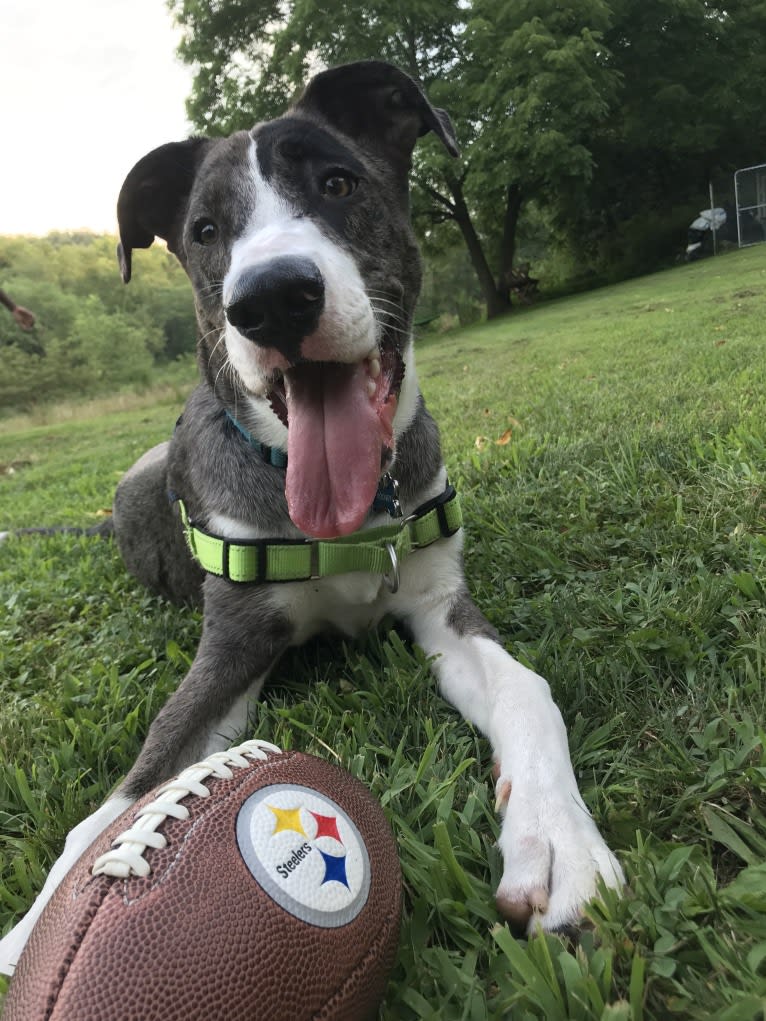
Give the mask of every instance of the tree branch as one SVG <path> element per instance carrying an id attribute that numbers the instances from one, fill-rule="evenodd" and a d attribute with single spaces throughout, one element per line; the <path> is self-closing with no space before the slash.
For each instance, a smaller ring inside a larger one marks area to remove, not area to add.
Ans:
<path id="1" fill-rule="evenodd" d="M 449 211 L 450 218 L 454 217 L 456 209 L 454 203 L 440 193 L 434 188 L 424 182 L 419 181 L 418 183 L 429 196 L 442 205 Z"/>

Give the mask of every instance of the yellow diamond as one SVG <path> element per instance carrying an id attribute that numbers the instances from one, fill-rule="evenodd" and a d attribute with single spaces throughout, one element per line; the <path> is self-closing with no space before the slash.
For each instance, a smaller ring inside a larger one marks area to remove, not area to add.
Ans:
<path id="1" fill-rule="evenodd" d="M 307 836 L 300 819 L 301 808 L 289 809 L 285 809 L 270 805 L 266 806 L 273 812 L 276 818 L 276 824 L 272 836 L 280 832 L 293 830 L 304 836 Z"/>

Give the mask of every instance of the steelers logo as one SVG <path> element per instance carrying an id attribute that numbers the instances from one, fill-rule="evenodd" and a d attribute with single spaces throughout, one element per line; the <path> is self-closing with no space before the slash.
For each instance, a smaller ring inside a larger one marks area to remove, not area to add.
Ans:
<path id="1" fill-rule="evenodd" d="M 240 810 L 237 820 L 237 840 L 240 853 L 255 880 L 274 901 L 291 914 L 308 923 L 328 928 L 346 925 L 358 915 L 366 903 L 370 885 L 370 868 L 368 852 L 359 831 L 346 812 L 327 797 L 309 788 L 297 785 L 277 784 L 259 790 L 249 797 Z"/>

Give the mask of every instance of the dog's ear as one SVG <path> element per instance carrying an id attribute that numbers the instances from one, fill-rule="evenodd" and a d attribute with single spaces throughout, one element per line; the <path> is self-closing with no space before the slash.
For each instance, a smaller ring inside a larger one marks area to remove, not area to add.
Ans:
<path id="1" fill-rule="evenodd" d="M 418 138 L 430 131 L 434 132 L 452 156 L 458 156 L 459 150 L 450 119 L 445 111 L 433 107 L 415 81 L 396 67 L 381 61 L 364 61 L 344 65 L 322 72 L 312 79 L 293 108 L 295 112 L 316 112 L 345 134 L 381 152 L 399 171 L 409 172 L 412 151 Z"/>
<path id="2" fill-rule="evenodd" d="M 138 162 L 129 173 L 120 192 L 117 208 L 120 239 L 117 252 L 123 281 L 127 283 L 131 277 L 133 248 L 149 248 L 157 236 L 167 241 L 168 249 L 180 258 L 181 233 L 186 205 L 198 168 L 213 140 L 202 138 L 193 138 L 186 141 L 166 144 L 152 151 Z"/>

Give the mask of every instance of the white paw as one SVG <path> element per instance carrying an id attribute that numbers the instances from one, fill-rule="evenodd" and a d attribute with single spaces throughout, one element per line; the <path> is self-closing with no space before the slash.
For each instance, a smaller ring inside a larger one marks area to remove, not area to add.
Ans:
<path id="1" fill-rule="evenodd" d="M 14 971 L 31 931 L 31 926 L 23 927 L 23 920 L 19 924 L 0 940 L 0 974 L 9 976 L 13 975 Z"/>
<path id="2" fill-rule="evenodd" d="M 576 924 L 581 917 L 583 905 L 597 893 L 597 877 L 601 875 L 608 887 L 621 888 L 625 882 L 621 866 L 602 838 L 592 818 L 576 790 L 569 787 L 554 791 L 542 784 L 513 784 L 501 774 L 497 782 L 498 807 L 505 813 L 499 843 L 504 858 L 504 871 L 497 893 L 498 910 L 515 925 L 525 926 L 531 935 L 540 923 L 545 930 L 557 930 Z"/>
<path id="3" fill-rule="evenodd" d="M 132 800 L 115 796 L 106 801 L 100 808 L 83 820 L 68 834 L 62 854 L 52 866 L 42 890 L 25 916 L 0 942 L 0 974 L 12 975 L 33 928 L 49 900 L 63 879 L 82 854 L 110 823 L 129 807 Z"/>

